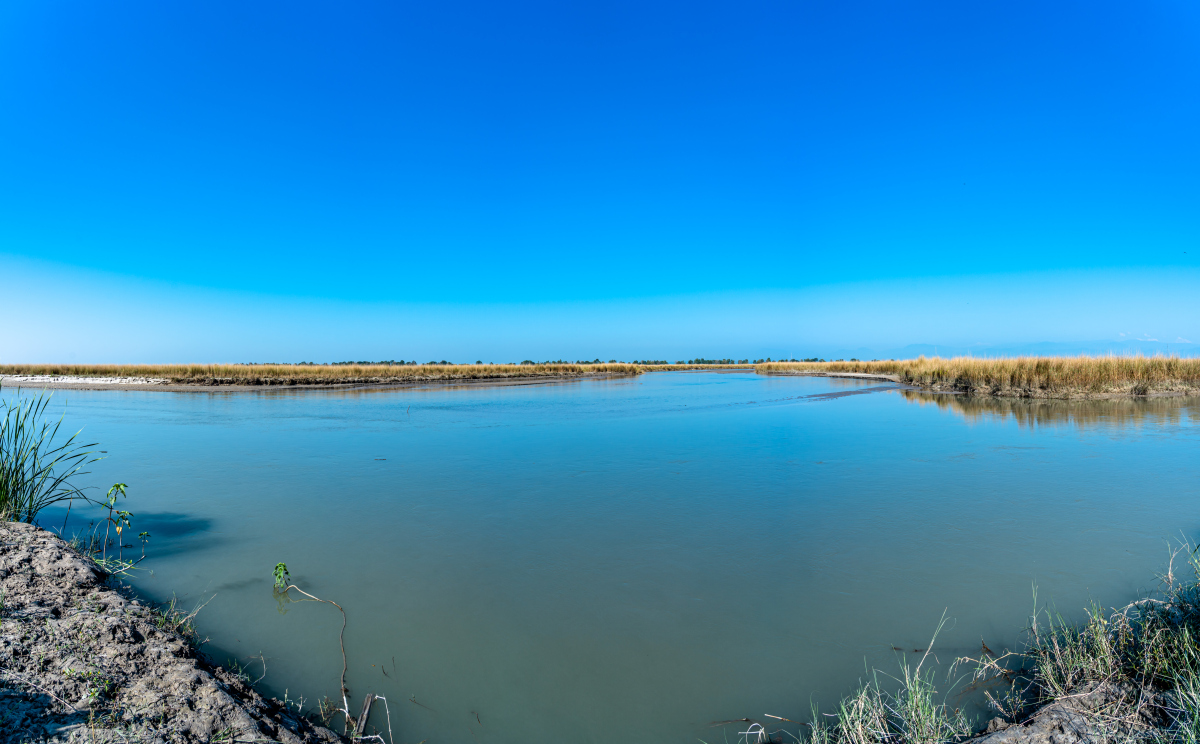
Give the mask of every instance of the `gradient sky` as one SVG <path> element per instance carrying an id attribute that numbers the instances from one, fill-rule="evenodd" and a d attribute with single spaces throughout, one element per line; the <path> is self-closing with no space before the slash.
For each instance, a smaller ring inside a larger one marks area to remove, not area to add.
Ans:
<path id="1" fill-rule="evenodd" d="M 854 349 L 885 355 L 918 343 L 985 352 L 1047 344 L 1084 351 L 1141 340 L 1187 354 L 1200 335 L 1200 10 L 1194 2 L 1089 2 L 493 3 L 126 2 L 113 4 L 18 0 L 0 5 L 0 289 L 6 296 L 0 362 L 326 361 L 373 358 L 486 360 L 835 354 Z"/>

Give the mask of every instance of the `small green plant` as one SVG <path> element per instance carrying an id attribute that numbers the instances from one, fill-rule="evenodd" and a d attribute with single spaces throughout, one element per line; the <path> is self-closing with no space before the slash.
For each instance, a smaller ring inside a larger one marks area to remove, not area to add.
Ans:
<path id="1" fill-rule="evenodd" d="M 277 591 L 283 591 L 290 582 L 290 576 L 286 563 L 280 562 L 276 564 L 273 572 L 274 578 L 274 586 Z"/>
<path id="2" fill-rule="evenodd" d="M 148 543 L 151 537 L 151 533 L 144 531 L 139 533 L 138 537 L 142 545 L 142 554 L 140 560 L 145 558 L 145 550 Z"/>
<path id="3" fill-rule="evenodd" d="M 246 666 L 236 659 L 232 657 L 228 658 L 225 667 L 228 671 L 245 684 L 251 686 L 256 684 L 266 677 L 266 662 L 264 657 L 261 653 L 258 657 L 263 665 L 263 674 L 256 679 L 252 678 Z"/>
<path id="4" fill-rule="evenodd" d="M 303 713 L 304 708 L 306 701 L 303 697 L 294 700 L 289 697 L 289 689 L 285 688 L 281 701 L 286 709 L 295 711 L 297 713 Z"/>
<path id="5" fill-rule="evenodd" d="M 325 696 L 318 700 L 317 713 L 319 719 L 324 726 L 328 727 L 334 715 L 342 711 L 336 707 L 336 703 Z"/>
<path id="6" fill-rule="evenodd" d="M 207 639 L 201 639 L 193 621 L 197 615 L 216 595 L 214 594 L 209 600 L 199 605 L 189 612 L 185 612 L 178 608 L 178 599 L 174 594 L 168 602 L 153 608 L 152 615 L 154 623 L 159 629 L 178 634 L 195 650 L 205 643 Z"/>
<path id="7" fill-rule="evenodd" d="M 251 679 L 244 666 L 236 659 L 230 657 L 225 664 L 227 670 L 243 683 L 247 684 L 251 684 Z"/>
<path id="8" fill-rule="evenodd" d="M 121 483 L 116 483 L 109 490 L 101 506 L 108 509 L 108 515 L 105 520 L 106 532 L 102 557 L 107 559 L 106 550 L 109 541 L 110 529 L 115 526 L 118 538 L 120 544 L 123 526 L 130 526 L 130 519 L 133 515 L 126 511 L 116 510 L 117 497 L 127 498 L 127 484 Z"/>
<path id="9" fill-rule="evenodd" d="M 77 670 L 69 667 L 63 670 L 63 675 L 69 679 L 78 679 L 85 683 L 87 696 L 92 699 L 102 699 L 108 697 L 114 691 L 116 686 L 113 680 L 101 672 L 95 669 Z"/>

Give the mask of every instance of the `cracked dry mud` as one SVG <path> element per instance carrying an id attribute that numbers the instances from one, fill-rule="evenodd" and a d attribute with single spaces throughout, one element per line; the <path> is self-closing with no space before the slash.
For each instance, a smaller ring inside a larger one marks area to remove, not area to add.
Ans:
<path id="1" fill-rule="evenodd" d="M 159 625 L 154 609 L 110 587 L 99 569 L 52 534 L 32 525 L 0 522 L 0 592 L 4 592 L 0 614 L 0 742 L 265 742 L 341 742 L 345 739 L 295 713 L 278 700 L 263 698 L 234 674 L 205 662 L 184 637 Z"/>

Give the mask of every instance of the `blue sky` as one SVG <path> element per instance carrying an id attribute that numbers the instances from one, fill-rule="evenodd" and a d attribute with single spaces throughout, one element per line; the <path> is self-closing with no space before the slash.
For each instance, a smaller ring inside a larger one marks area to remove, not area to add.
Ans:
<path id="1" fill-rule="evenodd" d="M 1200 7 L 1188 2 L 936 3 L 353 3 L 126 2 L 116 6 L 40 1 L 0 5 L 0 268 L 7 297 L 0 361 L 159 362 L 384 358 L 491 359 L 889 354 L 922 344 L 983 353 L 1052 344 L 1081 351 L 1164 343 L 1185 354 L 1200 333 Z"/>

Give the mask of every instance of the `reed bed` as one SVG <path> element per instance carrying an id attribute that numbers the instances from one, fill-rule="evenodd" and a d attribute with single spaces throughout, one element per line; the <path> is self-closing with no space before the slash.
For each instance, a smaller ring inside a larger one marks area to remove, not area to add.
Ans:
<path id="1" fill-rule="evenodd" d="M 637 375 L 643 370 L 638 364 L 567 364 L 402 365 L 398 364 L 366 365 L 215 364 L 140 365 L 65 365 L 43 364 L 0 365 L 0 376 L 45 376 L 91 378 L 139 378 L 164 379 L 177 384 L 234 384 L 257 385 L 334 384 L 381 382 L 388 383 L 442 380 L 470 380 L 542 377 L 575 377 L 591 375 Z"/>
<path id="2" fill-rule="evenodd" d="M 35 522 L 40 511 L 55 504 L 86 498 L 74 482 L 74 477 L 87 474 L 82 469 L 98 460 L 90 448 L 97 445 L 78 442 L 78 433 L 59 435 L 64 416 L 55 419 L 47 413 L 50 397 L 43 395 L 0 400 L 0 521 Z"/>
<path id="3" fill-rule="evenodd" d="M 754 365 L 749 363 L 743 364 L 645 364 L 639 365 L 642 371 L 678 371 L 701 370 L 732 370 L 737 369 L 749 371 L 754 369 Z"/>
<path id="4" fill-rule="evenodd" d="M 842 699 L 833 713 L 823 715 L 814 707 L 807 744 L 951 744 L 962 741 L 972 733 L 972 727 L 962 710 L 947 705 L 945 696 L 938 692 L 932 669 L 921 671 L 932 650 L 928 648 L 915 669 L 905 661 L 900 662 L 900 675 L 883 675 L 876 669 L 853 693 Z M 783 741 L 781 736 L 772 737 L 763 725 L 759 725 L 758 742 Z M 944 616 L 934 635 L 934 641 L 947 622 Z M 792 735 L 797 744 L 804 744 L 803 738 Z M 747 744 L 756 739 L 746 736 Z"/>
<path id="5" fill-rule="evenodd" d="M 1110 395 L 1145 395 L 1157 393 L 1200 393 L 1200 358 L 1184 358 L 1163 356 L 1085 356 L 1074 357 L 953 358 L 925 357 L 903 360 L 812 362 L 774 362 L 755 365 L 760 374 L 815 374 L 845 372 L 896 375 L 903 382 L 927 388 L 985 394 L 1027 397 L 1060 397 Z"/>
<path id="6" fill-rule="evenodd" d="M 932 670 L 921 671 L 930 648 L 914 670 L 902 659 L 898 676 L 875 671 L 829 713 L 814 710 L 805 735 L 767 729 L 771 723 L 789 720 L 772 714 L 770 723 L 740 719 L 752 725 L 739 733 L 746 744 L 783 741 L 783 733 L 799 744 L 962 744 L 977 732 L 978 722 L 972 723 L 959 706 L 947 704 L 950 696 L 959 701 L 969 692 L 981 693 L 997 716 L 986 731 L 1017 725 L 1016 736 L 1003 740 L 1021 742 L 1055 741 L 1076 744 L 1200 744 L 1200 560 L 1195 546 L 1184 542 L 1173 553 L 1159 590 L 1124 606 L 1107 610 L 1093 603 L 1076 623 L 1035 604 L 1023 650 L 994 652 L 982 642 L 979 658 L 958 658 L 948 670 L 949 691 L 939 694 Z M 968 685 L 955 695 L 954 688 L 968 680 Z"/>
<path id="7" fill-rule="evenodd" d="M 1196 744 L 1200 739 L 1200 564 L 1195 545 L 1185 542 L 1176 549 L 1161 580 L 1161 590 L 1119 608 L 1105 609 L 1094 602 L 1085 612 L 1079 624 L 1047 610 L 1036 612 L 1028 629 L 1029 645 L 1022 652 L 992 653 L 984 646 L 980 659 L 960 659 L 955 663 L 975 665 L 974 682 L 1003 682 L 1008 691 L 986 697 L 1004 718 L 1016 722 L 1045 704 L 1072 703 L 1084 722 L 1077 738 L 1094 741 L 1145 742 L 1149 744 Z"/>

